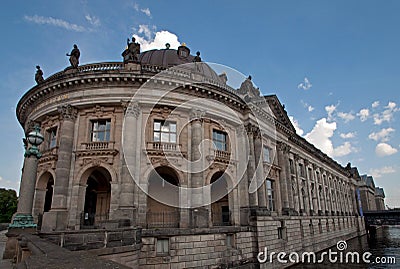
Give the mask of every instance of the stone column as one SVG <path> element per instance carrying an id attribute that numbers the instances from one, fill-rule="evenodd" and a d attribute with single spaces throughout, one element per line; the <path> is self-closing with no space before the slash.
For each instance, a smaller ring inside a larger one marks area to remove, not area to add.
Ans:
<path id="1" fill-rule="evenodd" d="M 309 215 L 313 215 L 315 213 L 313 213 L 315 209 L 313 201 L 313 197 L 311 191 L 311 181 L 313 173 L 313 169 L 309 168 L 309 163 L 306 159 L 305 163 L 305 167 L 307 167 L 305 172 L 306 174 L 306 185 L 308 206 L 309 210 Z"/>
<path id="2" fill-rule="evenodd" d="M 247 127 L 247 132 L 249 147 L 249 160 L 247 169 L 247 173 L 249 189 L 249 203 L 250 207 L 257 207 L 258 205 L 258 197 L 257 192 L 258 191 L 254 190 L 256 185 L 258 185 L 256 171 L 254 144 L 254 135 L 258 130 L 259 132 L 258 128 L 250 124 Z M 252 182 L 255 178 L 256 182 Z M 253 189 L 251 188 L 249 187 L 253 187 Z"/>
<path id="3" fill-rule="evenodd" d="M 280 183 L 282 210 L 282 214 L 289 214 L 289 200 L 288 189 L 291 185 L 288 185 L 288 179 L 290 179 L 290 171 L 288 162 L 288 154 L 290 150 L 290 146 L 283 142 L 278 142 L 277 145 L 278 164 L 280 165 L 281 169 L 279 181 Z"/>
<path id="4" fill-rule="evenodd" d="M 254 138 L 254 145 L 255 169 L 257 183 L 259 187 L 257 191 L 258 201 L 258 206 L 261 207 L 266 207 L 266 195 L 265 176 L 267 176 L 268 175 L 264 175 L 263 162 L 264 158 L 263 153 L 263 144 L 261 134 L 260 132 L 256 132 Z"/>
<path id="5" fill-rule="evenodd" d="M 206 207 L 203 206 L 205 200 L 208 200 L 212 193 L 203 193 L 204 179 L 204 157 L 205 152 L 204 148 L 201 148 L 203 139 L 203 122 L 202 118 L 205 116 L 205 112 L 194 108 L 191 112 L 191 154 L 190 158 L 191 162 L 190 167 L 190 180 L 191 178 L 190 186 L 191 190 L 187 202 L 190 206 L 192 214 L 191 222 L 193 226 L 197 228 L 204 227 L 208 227 L 209 223 L 210 206 Z M 209 188 L 210 192 L 211 188 Z"/>
<path id="6" fill-rule="evenodd" d="M 38 158 L 40 158 L 40 153 L 35 154 L 29 151 L 29 148 L 25 154 L 23 169 L 20 186 L 20 195 L 18 201 L 17 211 L 13 218 L 10 228 L 36 228 L 37 225 L 34 222 L 32 215 L 33 203 L 37 173 Z"/>
<path id="7" fill-rule="evenodd" d="M 131 226 L 135 224 L 131 222 L 135 219 L 136 210 L 134 204 L 135 187 L 134 178 L 134 173 L 141 168 L 137 166 L 137 157 L 136 150 L 139 145 L 137 137 L 137 128 L 141 129 L 141 125 L 138 119 L 140 112 L 140 108 L 137 102 L 127 104 L 125 108 L 125 117 L 123 122 L 122 145 L 123 154 L 122 159 L 121 175 L 120 179 L 121 183 L 120 187 L 121 191 L 119 197 L 119 203 L 118 213 L 115 217 L 130 223 Z"/>
<path id="8" fill-rule="evenodd" d="M 74 131 L 75 127 L 75 121 L 77 113 L 76 109 L 70 105 L 58 106 L 58 112 L 60 113 L 61 125 L 59 132 L 60 140 L 58 151 L 58 156 L 55 173 L 55 178 L 54 191 L 51 210 L 43 215 L 42 231 L 61 230 L 65 230 L 67 226 L 68 212 L 68 207 L 67 203 L 70 173 L 73 148 Z"/>

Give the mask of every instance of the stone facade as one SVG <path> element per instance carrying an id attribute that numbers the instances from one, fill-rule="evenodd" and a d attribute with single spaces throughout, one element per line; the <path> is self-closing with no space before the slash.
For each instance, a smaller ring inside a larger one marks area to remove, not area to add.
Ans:
<path id="1" fill-rule="evenodd" d="M 41 147 L 44 156 L 39 160 L 32 214 L 39 223 L 42 236 L 47 237 L 52 233 L 79 231 L 85 229 L 116 229 L 139 226 L 143 228 L 141 252 L 135 252 L 129 248 L 89 250 L 96 255 L 136 268 L 222 268 L 227 265 L 250 268 L 257 265 L 256 254 L 266 246 L 273 251 L 317 251 L 333 245 L 338 240 L 358 236 L 365 232 L 356 197 L 357 180 L 353 175 L 354 168 L 341 166 L 297 134 L 276 95 L 260 96 L 249 77 L 238 90 L 231 88 L 206 63 L 192 63 L 193 55 L 179 54 L 181 50 L 161 50 L 141 53 L 138 63 L 101 63 L 82 66 L 57 73 L 31 89 L 21 98 L 17 108 L 18 119 L 25 131 L 29 131 L 33 121 L 40 124 L 45 140 Z M 163 73 L 166 68 L 178 63 L 186 63 L 190 66 L 173 68 Z"/>

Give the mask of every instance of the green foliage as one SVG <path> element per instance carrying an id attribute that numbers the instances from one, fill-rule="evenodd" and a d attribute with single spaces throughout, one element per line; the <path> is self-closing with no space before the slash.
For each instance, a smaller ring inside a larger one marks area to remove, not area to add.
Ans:
<path id="1" fill-rule="evenodd" d="M 12 217 L 15 212 L 16 213 L 18 200 L 17 195 L 15 190 L 9 189 L 0 188 L 0 223 L 10 223 Z"/>

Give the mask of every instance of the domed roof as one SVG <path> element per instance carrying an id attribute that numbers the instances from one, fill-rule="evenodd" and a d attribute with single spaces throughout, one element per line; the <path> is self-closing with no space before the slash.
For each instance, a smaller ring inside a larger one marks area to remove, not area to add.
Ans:
<path id="1" fill-rule="evenodd" d="M 207 78 L 211 79 L 219 83 L 223 83 L 221 79 L 211 67 L 207 64 L 203 62 L 196 62 L 196 66 L 194 63 L 196 57 L 190 54 L 190 49 L 185 46 L 180 46 L 178 50 L 166 48 L 167 49 L 157 49 L 141 52 L 138 57 L 139 62 L 143 65 L 148 65 L 160 67 L 164 69 L 170 68 L 176 66 L 181 66 L 178 68 L 182 68 L 193 73 L 197 73 L 202 75 Z"/>

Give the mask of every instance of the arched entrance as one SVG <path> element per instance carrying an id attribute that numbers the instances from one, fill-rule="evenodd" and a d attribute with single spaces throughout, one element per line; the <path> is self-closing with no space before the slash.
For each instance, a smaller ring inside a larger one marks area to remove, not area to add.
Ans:
<path id="1" fill-rule="evenodd" d="M 228 183 L 227 185 L 226 175 L 222 172 L 216 172 L 212 177 L 210 182 L 211 186 L 211 202 L 212 200 L 211 209 L 211 214 L 212 222 L 213 226 L 226 226 L 231 225 L 231 214 L 229 204 Z"/>
<path id="2" fill-rule="evenodd" d="M 177 175 L 173 169 L 169 167 L 158 167 L 150 173 L 148 184 L 147 211 L 147 228 L 170 227 L 179 227 L 179 211 L 177 207 L 179 204 L 179 189 L 177 188 L 179 185 L 179 180 Z"/>
<path id="3" fill-rule="evenodd" d="M 50 211 L 52 203 L 53 194 L 54 180 L 52 176 L 50 174 L 50 176 L 47 183 L 45 197 L 43 212 L 47 212 Z"/>
<path id="4" fill-rule="evenodd" d="M 48 212 L 51 209 L 53 194 L 54 179 L 52 173 L 47 171 L 41 175 L 38 179 L 35 192 L 33 215 L 37 220 L 39 228 L 41 226 L 42 218 L 44 212 Z"/>
<path id="5" fill-rule="evenodd" d="M 111 175 L 106 169 L 102 168 L 97 168 L 92 171 L 87 180 L 87 185 L 85 194 L 85 198 L 83 218 L 83 226 L 93 226 L 98 224 L 102 221 L 108 220 L 109 214 L 111 195 Z"/>

